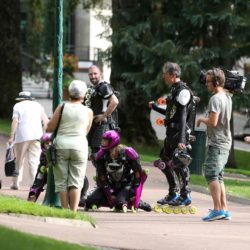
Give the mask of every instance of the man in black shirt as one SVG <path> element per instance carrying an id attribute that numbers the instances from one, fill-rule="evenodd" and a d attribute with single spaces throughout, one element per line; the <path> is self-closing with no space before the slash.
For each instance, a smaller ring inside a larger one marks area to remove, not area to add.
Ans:
<path id="1" fill-rule="evenodd" d="M 93 85 L 93 88 L 91 88 L 86 100 L 85 103 L 87 105 L 93 110 L 94 116 L 92 127 L 88 135 L 88 141 L 91 148 L 92 158 L 94 160 L 96 153 L 99 151 L 101 143 L 103 133 L 108 130 L 113 129 L 118 126 L 115 113 L 117 112 L 116 108 L 119 102 L 117 98 L 111 85 L 108 83 L 102 80 L 102 74 L 100 70 L 96 65 L 92 65 L 89 69 L 88 73 L 90 81 Z"/>

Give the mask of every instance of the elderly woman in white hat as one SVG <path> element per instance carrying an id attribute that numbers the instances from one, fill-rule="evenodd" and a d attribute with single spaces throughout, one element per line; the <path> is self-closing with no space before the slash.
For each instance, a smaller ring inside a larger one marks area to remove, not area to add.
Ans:
<path id="1" fill-rule="evenodd" d="M 62 106 L 60 104 L 55 111 L 47 127 L 47 132 L 53 132 L 59 123 L 57 134 L 55 139 L 55 143 L 57 150 L 57 163 L 54 167 L 55 191 L 60 193 L 61 204 L 63 208 L 69 208 L 74 211 L 77 210 L 80 199 L 80 195 L 84 182 L 87 164 L 88 152 L 88 144 L 86 136 L 90 129 L 92 124 L 93 114 L 92 110 L 82 104 L 87 90 L 87 87 L 85 82 L 79 80 L 75 80 L 70 83 L 69 90 L 70 100 Z M 61 113 L 61 121 L 59 118 Z"/>
<path id="2" fill-rule="evenodd" d="M 33 101 L 34 98 L 32 97 L 30 92 L 24 91 L 19 93 L 19 95 L 16 99 L 18 103 L 14 105 L 13 112 L 11 130 L 11 134 L 8 142 L 10 145 L 14 145 L 14 150 L 16 158 L 16 164 L 17 172 L 19 172 L 19 176 L 13 177 L 13 182 L 10 188 L 16 190 L 20 188 L 20 183 L 22 179 L 24 163 L 28 168 L 28 174 L 29 172 L 28 181 L 29 185 L 32 186 L 36 173 L 39 161 L 41 150 L 40 144 L 39 140 L 43 134 L 43 129 L 45 129 L 48 122 L 48 119 L 44 111 L 44 108 L 37 102 Z"/>

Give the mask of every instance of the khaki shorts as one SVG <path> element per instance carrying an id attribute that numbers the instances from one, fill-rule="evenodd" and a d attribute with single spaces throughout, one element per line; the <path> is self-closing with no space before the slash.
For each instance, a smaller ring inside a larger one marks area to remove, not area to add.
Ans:
<path id="1" fill-rule="evenodd" d="M 228 149 L 219 148 L 215 147 L 209 146 L 206 160 L 204 164 L 205 177 L 208 183 L 212 182 L 210 181 L 218 180 L 219 182 L 223 182 L 223 180 L 224 168 L 228 160 L 230 150 Z"/>
<path id="2" fill-rule="evenodd" d="M 55 192 L 63 192 L 68 191 L 68 188 L 73 186 L 79 189 L 82 189 L 86 172 L 87 162 L 87 153 L 85 153 L 81 151 L 70 149 L 57 149 L 57 165 L 53 167 L 54 176 L 55 184 Z"/>

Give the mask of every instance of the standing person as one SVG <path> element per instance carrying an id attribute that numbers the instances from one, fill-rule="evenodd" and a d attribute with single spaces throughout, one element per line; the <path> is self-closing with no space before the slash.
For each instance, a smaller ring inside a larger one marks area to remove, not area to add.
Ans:
<path id="1" fill-rule="evenodd" d="M 102 74 L 100 70 L 97 66 L 93 65 L 90 68 L 88 73 L 90 81 L 94 86 L 93 91 L 89 97 L 86 104 L 93 110 L 94 117 L 93 124 L 90 131 L 88 135 L 88 140 L 91 150 L 92 157 L 93 163 L 95 163 L 94 159 L 97 152 L 99 151 L 101 143 L 103 133 L 108 130 L 113 129 L 118 126 L 117 121 L 115 117 L 117 112 L 116 108 L 119 102 L 117 98 L 114 93 L 112 86 L 108 83 L 102 80 Z"/>
<path id="2" fill-rule="evenodd" d="M 193 102 L 193 96 L 191 91 L 180 78 L 181 70 L 178 64 L 171 62 L 166 62 L 163 67 L 163 81 L 171 87 L 170 95 L 166 98 L 167 108 L 165 109 L 159 107 L 153 102 L 149 102 L 149 107 L 158 112 L 165 115 L 166 137 L 164 141 L 164 146 L 160 154 L 160 159 L 154 162 L 154 165 L 160 169 L 166 177 L 169 185 L 169 190 L 167 195 L 156 202 L 163 205 L 165 204 L 176 205 L 187 205 L 191 204 L 190 190 L 188 186 L 190 177 L 188 165 L 190 164 L 191 158 L 189 155 L 189 134 L 191 131 L 192 124 L 190 124 L 191 116 L 191 110 Z M 180 184 L 180 196 L 178 193 L 179 190 L 176 175 L 178 177 Z"/>
<path id="3" fill-rule="evenodd" d="M 63 209 L 70 207 L 71 210 L 76 211 L 80 200 L 80 195 L 84 182 L 87 164 L 88 152 L 88 144 L 86 136 L 91 126 L 93 117 L 93 113 L 90 109 L 83 105 L 82 105 L 87 89 L 86 83 L 78 80 L 75 80 L 70 83 L 69 89 L 70 101 L 64 105 L 58 130 L 55 140 L 55 144 L 57 149 L 57 163 L 54 167 L 55 191 L 60 193 L 60 198 Z M 59 121 L 62 105 L 59 104 L 47 126 L 47 131 L 51 132 L 55 130 Z"/>
<path id="4" fill-rule="evenodd" d="M 22 181 L 23 173 L 23 168 L 26 163 L 29 171 L 28 184 L 32 186 L 36 173 L 39 162 L 41 150 L 39 141 L 43 134 L 43 128 L 46 129 L 48 119 L 44 111 L 44 108 L 38 103 L 34 101 L 29 91 L 19 92 L 19 97 L 15 99 L 19 102 L 13 107 L 13 112 L 11 128 L 11 133 L 8 142 L 10 144 L 14 143 L 14 150 L 16 159 L 16 163 L 17 171 L 19 174 L 17 177 L 13 177 L 12 184 L 10 188 L 16 190 L 20 189 L 20 182 Z"/>
<path id="5" fill-rule="evenodd" d="M 207 126 L 208 148 L 207 157 L 204 164 L 205 170 L 205 177 L 208 183 L 213 202 L 213 209 L 209 211 L 208 215 L 202 218 L 205 221 L 213 221 L 219 219 L 225 219 L 229 220 L 232 216 L 228 210 L 226 200 L 226 193 L 223 178 L 225 164 L 227 163 L 231 146 L 232 140 L 230 128 L 230 122 L 232 110 L 232 102 L 230 94 L 227 90 L 224 89 L 225 77 L 224 73 L 221 69 L 215 68 L 215 69 L 207 71 L 206 76 L 207 91 L 213 94 L 209 101 L 208 108 L 208 117 L 202 117 L 197 120 L 197 126 L 198 128 L 202 122 Z"/>

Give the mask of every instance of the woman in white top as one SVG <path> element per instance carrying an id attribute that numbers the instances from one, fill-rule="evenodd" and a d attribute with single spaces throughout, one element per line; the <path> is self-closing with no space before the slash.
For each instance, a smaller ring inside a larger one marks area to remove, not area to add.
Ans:
<path id="1" fill-rule="evenodd" d="M 53 168 L 54 172 L 55 186 L 55 192 L 59 192 L 62 207 L 66 208 L 70 207 L 71 210 L 76 211 L 79 203 L 81 190 L 83 186 L 87 163 L 88 153 L 88 144 L 86 136 L 90 129 L 92 124 L 93 114 L 92 110 L 82 105 L 87 89 L 86 83 L 78 80 L 73 80 L 69 87 L 70 102 L 64 104 L 64 106 L 57 134 L 55 140 L 57 151 L 57 165 Z M 59 121 L 62 105 L 59 105 L 55 111 L 47 127 L 47 131 L 51 132 L 55 130 Z"/>
<path id="2" fill-rule="evenodd" d="M 28 168 L 28 178 L 27 180 L 30 186 L 32 186 L 36 174 L 40 156 L 41 150 L 40 141 L 39 141 L 43 134 L 43 130 L 47 128 L 46 127 L 48 120 L 43 107 L 37 102 L 33 101 L 34 98 L 31 97 L 31 93 L 27 91 L 19 92 L 19 97 L 15 99 L 19 102 L 13 107 L 13 114 L 11 128 L 11 133 L 10 137 L 8 141 L 10 145 L 14 144 L 14 148 L 16 159 L 16 169 L 19 175 L 13 177 L 11 188 L 16 190 L 20 188 L 20 183 L 22 180 L 23 173 L 23 169 L 24 165 Z"/>

